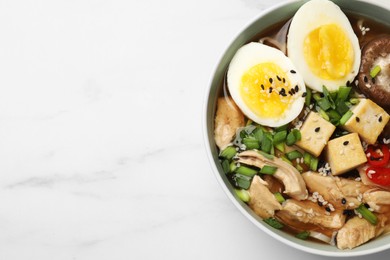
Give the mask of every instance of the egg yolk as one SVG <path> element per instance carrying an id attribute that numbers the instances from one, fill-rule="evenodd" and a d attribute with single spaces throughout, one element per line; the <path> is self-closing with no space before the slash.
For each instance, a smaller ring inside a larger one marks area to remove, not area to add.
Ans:
<path id="1" fill-rule="evenodd" d="M 328 25 L 323 25 L 312 31 L 307 35 L 304 41 L 304 57 L 309 67 L 314 74 L 319 77 L 326 80 L 335 80 L 344 78 L 351 70 L 354 61 L 352 45 L 347 35 L 341 27 L 335 24 L 326 24 Z"/>
<path id="2" fill-rule="evenodd" d="M 262 118 L 280 118 L 289 106 L 291 97 L 288 93 L 290 89 L 290 83 L 284 71 L 276 64 L 270 62 L 266 63 L 261 63 L 254 66 L 244 73 L 241 79 L 240 93 L 243 100 L 250 110 L 258 116 Z"/>

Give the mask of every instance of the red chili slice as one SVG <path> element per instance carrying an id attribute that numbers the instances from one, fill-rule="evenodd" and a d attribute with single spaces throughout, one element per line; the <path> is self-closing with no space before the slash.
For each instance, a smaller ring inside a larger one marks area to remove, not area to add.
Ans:
<path id="1" fill-rule="evenodd" d="M 389 148 L 386 145 L 382 144 L 376 149 L 380 149 L 381 153 L 376 152 L 376 150 L 373 146 L 369 146 L 367 150 L 367 151 L 370 155 L 368 158 L 368 163 L 373 166 L 379 166 L 377 167 L 384 166 L 389 162 L 390 156 Z"/>
<path id="2" fill-rule="evenodd" d="M 369 179 L 375 183 L 379 185 L 386 186 L 390 186 L 390 168 L 374 167 L 368 167 L 366 170 L 366 174 Z"/>

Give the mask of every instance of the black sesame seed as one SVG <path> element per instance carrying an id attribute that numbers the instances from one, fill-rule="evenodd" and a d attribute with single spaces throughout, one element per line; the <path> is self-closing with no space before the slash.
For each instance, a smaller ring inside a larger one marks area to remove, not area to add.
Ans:
<path id="1" fill-rule="evenodd" d="M 347 81 L 346 84 L 346 86 L 349 86 L 350 85 L 350 81 Z"/>
<path id="2" fill-rule="evenodd" d="M 295 92 L 294 88 L 290 88 L 292 89 L 290 90 L 293 96 L 295 93 Z"/>
<path id="3" fill-rule="evenodd" d="M 364 82 L 367 83 L 368 81 L 368 80 L 367 76 L 364 76 Z"/>
<path id="4" fill-rule="evenodd" d="M 369 204 L 365 203 L 364 205 L 366 208 L 370 208 Z"/>
<path id="5" fill-rule="evenodd" d="M 307 92 L 304 92 L 302 95 L 302 97 L 306 97 L 307 96 Z"/>
<path id="6" fill-rule="evenodd" d="M 341 202 L 342 204 L 346 204 L 346 202 L 347 202 L 345 198 L 342 198 Z"/>
<path id="7" fill-rule="evenodd" d="M 278 75 L 276 76 L 279 81 L 283 81 L 282 80 Z"/>
<path id="8" fill-rule="evenodd" d="M 284 79 L 283 77 L 282 82 L 285 83 L 286 81 L 285 77 Z"/>
<path id="9" fill-rule="evenodd" d="M 271 86 L 269 89 L 269 93 L 271 93 L 273 89 Z"/>
<path id="10" fill-rule="evenodd" d="M 327 207 L 324 209 L 328 212 L 330 212 L 332 210 L 328 207 Z"/>
<path id="11" fill-rule="evenodd" d="M 320 127 L 316 127 L 318 128 L 315 128 L 315 132 L 319 132 L 320 131 Z"/>
<path id="12" fill-rule="evenodd" d="M 291 73 L 294 74 L 297 72 L 294 70 L 290 70 Z"/>
<path id="13" fill-rule="evenodd" d="M 317 203 L 321 208 L 323 205 L 323 203 L 319 201 Z"/>
<path id="14" fill-rule="evenodd" d="M 349 144 L 349 141 L 344 141 L 343 144 L 345 146 Z"/>
<path id="15" fill-rule="evenodd" d="M 290 89 L 288 92 L 289 95 L 293 95 Z"/>
<path id="16" fill-rule="evenodd" d="M 374 85 L 376 81 L 375 78 L 372 78 L 372 82 Z"/>
<path id="17" fill-rule="evenodd" d="M 354 215 L 354 211 L 352 210 L 343 210 L 343 215 L 349 216 L 349 217 Z"/>
<path id="18" fill-rule="evenodd" d="M 360 122 L 360 118 L 358 117 L 354 118 L 356 119 L 356 122 Z"/>
<path id="19" fill-rule="evenodd" d="M 269 82 L 272 84 L 273 83 L 273 79 L 271 78 L 269 78 Z"/>
<path id="20" fill-rule="evenodd" d="M 382 117 L 381 115 L 378 119 L 379 122 L 382 122 Z"/>
<path id="21" fill-rule="evenodd" d="M 323 98 L 324 96 L 324 94 L 322 93 L 320 93 L 320 97 Z"/>
<path id="22" fill-rule="evenodd" d="M 297 84 L 294 89 L 296 93 L 297 92 L 299 91 L 299 88 Z"/>

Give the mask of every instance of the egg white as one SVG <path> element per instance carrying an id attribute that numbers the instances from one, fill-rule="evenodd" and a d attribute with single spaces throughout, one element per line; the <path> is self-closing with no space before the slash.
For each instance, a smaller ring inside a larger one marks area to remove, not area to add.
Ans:
<path id="1" fill-rule="evenodd" d="M 303 79 L 298 73 L 290 73 L 291 69 L 297 71 L 294 65 L 284 53 L 277 49 L 256 42 L 252 42 L 241 47 L 236 53 L 229 66 L 227 76 L 228 89 L 234 101 L 246 116 L 255 122 L 262 125 L 273 127 L 277 127 L 288 123 L 295 119 L 300 113 L 303 107 L 305 99 L 302 96 L 306 89 Z M 290 87 L 298 85 L 299 90 L 295 95 L 291 96 L 292 99 L 289 106 L 284 113 L 277 118 L 263 118 L 254 113 L 245 103 L 242 98 L 240 93 L 240 89 L 242 77 L 249 69 L 258 64 L 270 62 L 278 65 L 285 73 L 290 83 Z"/>
<path id="2" fill-rule="evenodd" d="M 359 70 L 361 53 L 358 40 L 347 17 L 337 5 L 330 1 L 326 0 L 311 0 L 300 7 L 294 16 L 289 27 L 287 46 L 288 56 L 297 67 L 298 70 L 303 77 L 305 82 L 309 87 L 321 92 L 323 91 L 323 86 L 326 86 L 328 90 L 335 91 L 341 86 L 345 86 L 347 81 L 352 82 Z M 342 28 L 345 32 L 352 45 L 354 56 L 354 61 L 351 70 L 343 78 L 332 80 L 323 79 L 315 75 L 311 70 L 305 60 L 304 55 L 304 41 L 306 36 L 312 31 L 321 26 L 328 24 L 336 24 Z"/>

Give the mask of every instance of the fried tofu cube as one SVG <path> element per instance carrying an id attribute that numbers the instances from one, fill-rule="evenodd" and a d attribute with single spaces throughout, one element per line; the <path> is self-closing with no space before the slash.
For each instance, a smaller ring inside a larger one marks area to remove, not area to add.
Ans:
<path id="1" fill-rule="evenodd" d="M 296 143 L 299 147 L 307 151 L 317 157 L 319 156 L 336 128 L 335 126 L 321 117 L 318 113 L 314 112 L 310 112 L 302 126 L 300 130 L 301 134 L 301 140 Z"/>
<path id="2" fill-rule="evenodd" d="M 358 133 L 352 133 L 330 140 L 328 143 L 326 150 L 326 156 L 331 168 L 332 174 L 335 175 L 339 175 L 353 169 L 367 161 L 367 159 L 364 151 Z"/>
<path id="3" fill-rule="evenodd" d="M 389 120 L 389 114 L 385 110 L 369 99 L 360 99 L 359 103 L 350 110 L 354 113 L 349 120 L 344 124 L 343 128 L 350 132 L 358 133 L 362 140 L 369 144 L 374 144 L 386 125 Z"/>

